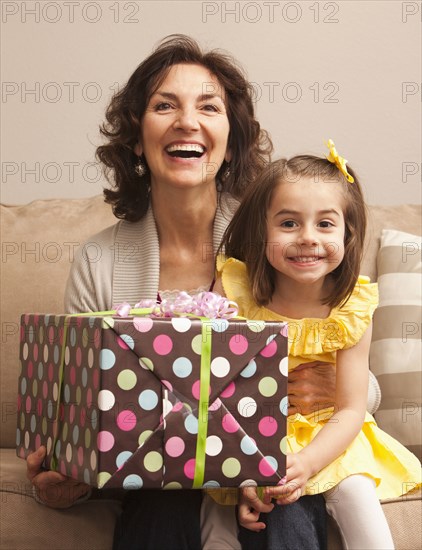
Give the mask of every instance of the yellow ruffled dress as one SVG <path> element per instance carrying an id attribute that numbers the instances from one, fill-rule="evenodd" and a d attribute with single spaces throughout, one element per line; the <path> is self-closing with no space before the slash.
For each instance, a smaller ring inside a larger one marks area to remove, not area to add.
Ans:
<path id="1" fill-rule="evenodd" d="M 217 261 L 217 271 L 222 280 L 223 287 L 227 297 L 239 305 L 239 315 L 251 319 L 288 322 L 289 348 L 289 372 L 300 364 L 315 361 L 336 363 L 336 350 L 350 348 L 358 342 L 369 325 L 378 303 L 378 289 L 376 284 L 370 284 L 368 278 L 360 277 L 350 298 L 342 308 L 333 308 L 327 318 L 290 319 L 255 304 L 251 294 L 246 265 L 232 258 L 219 257 Z M 306 489 L 306 494 L 314 494 L 321 493 L 333 487 L 345 478 L 353 474 L 365 474 L 376 481 L 378 499 L 398 497 L 416 488 L 421 482 L 421 465 L 418 458 L 397 441 L 379 428 L 371 415 L 367 412 L 363 427 L 355 439 L 342 455 L 309 480 Z M 334 411 L 332 407 L 307 415 L 296 414 L 288 417 L 287 436 L 287 452 L 297 453 L 310 442 L 329 420 Z"/>

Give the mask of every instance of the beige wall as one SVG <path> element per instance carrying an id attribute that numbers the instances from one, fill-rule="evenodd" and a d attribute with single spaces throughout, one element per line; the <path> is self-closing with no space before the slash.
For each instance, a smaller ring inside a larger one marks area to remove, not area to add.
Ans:
<path id="1" fill-rule="evenodd" d="M 277 156 L 308 152 L 325 154 L 324 140 L 330 137 L 361 176 L 368 202 L 374 204 L 419 203 L 421 198 L 421 51 L 421 2 L 379 1 L 296 2 L 274 1 L 257 2 L 145 1 L 3 1 L 2 6 L 2 164 L 1 201 L 5 203 L 24 203 L 38 198 L 90 196 L 101 192 L 103 181 L 94 161 L 95 146 L 99 143 L 98 127 L 110 96 L 163 36 L 177 32 L 193 35 L 204 45 L 228 50 L 242 63 L 256 88 L 257 111 L 262 125 L 273 137 Z"/>

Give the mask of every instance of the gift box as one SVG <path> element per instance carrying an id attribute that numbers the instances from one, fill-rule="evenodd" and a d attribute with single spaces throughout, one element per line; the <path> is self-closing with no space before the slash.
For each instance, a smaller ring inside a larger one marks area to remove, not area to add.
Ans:
<path id="1" fill-rule="evenodd" d="M 246 484 L 273 485 L 280 483 L 285 473 L 285 442 L 287 406 L 287 327 L 284 323 L 222 319 L 202 319 L 186 317 L 156 318 L 145 316 L 120 317 L 105 315 L 40 315 L 28 314 L 21 317 L 21 368 L 18 397 L 17 453 L 22 459 L 43 444 L 48 449 L 45 466 L 96 487 L 137 489 L 142 488 L 165 488 L 238 487 Z"/>

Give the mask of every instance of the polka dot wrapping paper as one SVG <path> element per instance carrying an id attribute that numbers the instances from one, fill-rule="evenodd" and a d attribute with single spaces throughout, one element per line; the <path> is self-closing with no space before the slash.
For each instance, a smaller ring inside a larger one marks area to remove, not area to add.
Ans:
<path id="1" fill-rule="evenodd" d="M 287 327 L 284 323 L 222 319 L 208 320 L 205 327 L 200 319 L 184 317 L 164 318 L 136 317 L 27 315 L 22 316 L 16 452 L 23 459 L 42 444 L 47 448 L 46 466 L 96 487 L 133 489 L 148 488 L 236 487 L 248 484 L 273 485 L 280 483 L 285 473 L 285 446 L 287 403 Z M 205 340 L 209 343 L 209 362 L 204 366 Z M 205 383 L 204 368 L 209 372 L 209 385 Z"/>

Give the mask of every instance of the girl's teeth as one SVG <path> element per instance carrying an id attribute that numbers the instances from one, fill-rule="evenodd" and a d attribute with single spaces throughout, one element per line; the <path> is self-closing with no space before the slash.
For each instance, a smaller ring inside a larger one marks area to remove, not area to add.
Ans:
<path id="1" fill-rule="evenodd" d="M 316 257 L 311 257 L 313 258 L 305 257 L 298 257 L 294 260 L 300 263 L 304 263 L 317 261 L 319 259 Z"/>

